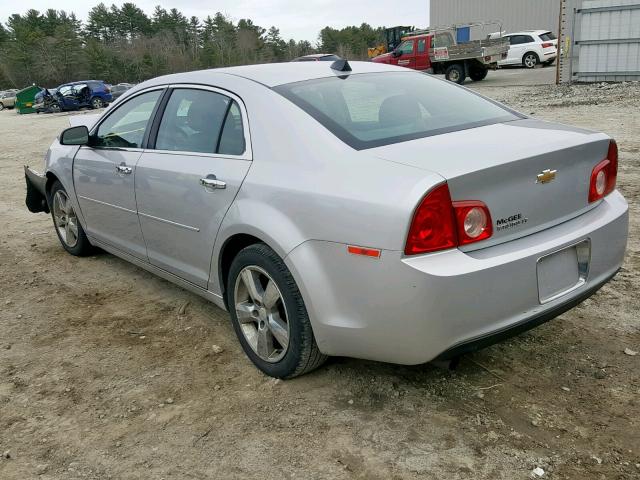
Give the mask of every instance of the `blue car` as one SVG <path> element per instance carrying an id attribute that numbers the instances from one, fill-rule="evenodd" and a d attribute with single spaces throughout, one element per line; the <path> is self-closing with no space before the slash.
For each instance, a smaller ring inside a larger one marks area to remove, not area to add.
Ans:
<path id="1" fill-rule="evenodd" d="M 62 110 L 76 110 L 84 107 L 88 107 L 96 109 L 104 107 L 112 101 L 112 95 L 110 89 L 104 81 L 98 80 L 87 80 L 64 84 L 59 86 L 55 95 Z"/>

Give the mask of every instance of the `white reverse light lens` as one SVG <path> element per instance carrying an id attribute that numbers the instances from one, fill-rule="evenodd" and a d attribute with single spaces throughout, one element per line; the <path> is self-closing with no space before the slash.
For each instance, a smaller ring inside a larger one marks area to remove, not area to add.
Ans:
<path id="1" fill-rule="evenodd" d="M 470 210 L 467 213 L 464 220 L 464 230 L 467 236 L 471 238 L 476 238 L 483 233 L 487 225 L 487 216 L 483 209 L 475 207 Z"/>
<path id="2" fill-rule="evenodd" d="M 604 170 L 600 170 L 597 175 L 596 178 L 595 185 L 596 191 L 598 195 L 603 195 L 605 191 L 606 185 L 606 174 Z"/>

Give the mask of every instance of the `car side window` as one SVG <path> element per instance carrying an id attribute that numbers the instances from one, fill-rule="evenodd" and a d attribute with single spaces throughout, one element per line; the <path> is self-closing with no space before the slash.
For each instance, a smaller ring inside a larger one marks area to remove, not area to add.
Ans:
<path id="1" fill-rule="evenodd" d="M 418 40 L 418 53 L 424 53 L 426 48 L 426 39 L 423 38 Z"/>
<path id="2" fill-rule="evenodd" d="M 245 143 L 241 112 L 237 102 L 233 101 L 228 111 L 221 134 L 217 153 L 229 155 L 242 155 L 245 150 Z"/>
<path id="3" fill-rule="evenodd" d="M 533 37 L 526 35 L 524 35 L 523 38 L 523 43 L 533 43 L 534 41 Z"/>
<path id="4" fill-rule="evenodd" d="M 400 44 L 399 48 L 398 46 L 398 51 L 403 54 L 412 54 L 414 51 L 414 42 L 413 40 L 409 40 Z"/>
<path id="5" fill-rule="evenodd" d="M 193 89 L 174 89 L 167 104 L 158 131 L 155 148 L 160 150 L 181 151 L 213 154 L 218 151 L 220 133 L 233 100 L 226 96 L 212 91 Z M 233 129 L 230 125 L 227 137 L 233 136 Z M 225 145 L 231 145 L 231 139 L 225 141 Z"/>
<path id="6" fill-rule="evenodd" d="M 144 93 L 133 98 L 120 106 L 113 112 L 101 123 L 92 139 L 92 146 L 107 148 L 109 147 L 120 148 L 141 148 L 145 132 L 155 106 L 161 94 L 160 90 Z"/>

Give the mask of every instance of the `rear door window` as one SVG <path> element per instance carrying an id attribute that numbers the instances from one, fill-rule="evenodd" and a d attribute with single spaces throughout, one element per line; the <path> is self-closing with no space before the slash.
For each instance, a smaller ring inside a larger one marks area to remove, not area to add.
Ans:
<path id="1" fill-rule="evenodd" d="M 155 148 L 159 150 L 179 151 L 214 154 L 241 155 L 245 149 L 241 115 L 240 110 L 236 102 L 228 96 L 212 91 L 193 89 L 174 89 L 164 111 L 158 131 Z"/>

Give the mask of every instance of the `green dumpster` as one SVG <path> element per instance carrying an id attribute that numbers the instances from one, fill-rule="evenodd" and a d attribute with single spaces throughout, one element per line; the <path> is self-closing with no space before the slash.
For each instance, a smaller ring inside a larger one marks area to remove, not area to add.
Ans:
<path id="1" fill-rule="evenodd" d="M 16 99 L 15 106 L 17 112 L 21 114 L 27 113 L 31 113 L 35 112 L 33 106 L 35 99 L 35 95 L 43 89 L 43 88 L 33 85 L 20 90 L 16 95 Z"/>

